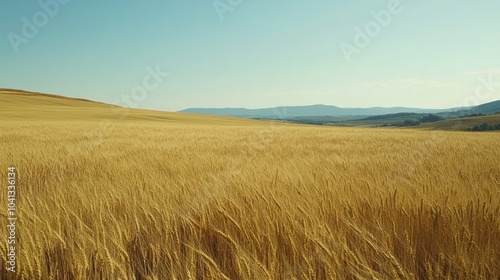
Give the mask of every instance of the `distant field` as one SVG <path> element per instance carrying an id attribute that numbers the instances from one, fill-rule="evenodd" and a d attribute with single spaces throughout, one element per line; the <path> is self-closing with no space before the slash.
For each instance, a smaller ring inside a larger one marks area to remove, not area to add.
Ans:
<path id="1" fill-rule="evenodd" d="M 309 124 L 337 126 L 352 127 L 370 127 L 372 128 L 385 126 L 383 127 L 403 128 L 402 124 L 406 121 L 417 121 L 421 118 L 430 115 L 428 114 L 405 113 L 403 114 L 398 114 L 375 116 L 368 117 L 364 116 L 322 117 L 303 117 L 291 119 L 290 122 Z M 445 118 L 446 120 L 408 127 L 414 129 L 419 128 L 423 129 L 446 130 L 456 130 L 463 131 L 478 125 L 485 123 L 492 125 L 500 124 L 500 114 L 471 117 L 460 117 L 456 116 L 450 117 L 451 113 L 442 113 L 438 115 Z"/>
<path id="2" fill-rule="evenodd" d="M 281 123 L 141 110 L 127 110 L 88 101 L 0 91 L 0 166 L 1 182 L 6 182 L 7 167 L 12 163 L 19 171 L 18 197 L 19 213 L 19 279 L 499 279 L 500 273 L 500 134 L 399 129 L 380 129 L 295 125 Z M 4 267 L 0 271 L 0 279 L 9 279 Z M 7 252 L 7 242 L 0 242 L 1 252 Z M 0 200 L 7 201 L 7 191 L 1 191 Z M 6 211 L 0 211 L 0 220 L 7 221 Z M 0 262 L 5 263 L 6 253 L 1 253 Z"/>
<path id="3" fill-rule="evenodd" d="M 493 124 L 500 124 L 500 114 L 495 114 L 493 115 L 482 116 L 474 117 L 460 118 L 441 121 L 439 122 L 431 123 L 419 126 L 419 128 L 429 129 L 450 130 L 465 130 L 472 127 L 476 125 L 480 125 L 484 123 Z"/>
<path id="4" fill-rule="evenodd" d="M 376 118 L 372 119 L 368 118 L 364 118 L 359 120 L 348 120 L 344 122 L 338 123 L 338 125 L 348 126 L 377 127 L 387 124 L 391 124 L 402 123 L 406 120 L 416 120 L 426 114 L 419 114 L 410 113 L 403 115 L 387 116 L 383 118 Z"/>

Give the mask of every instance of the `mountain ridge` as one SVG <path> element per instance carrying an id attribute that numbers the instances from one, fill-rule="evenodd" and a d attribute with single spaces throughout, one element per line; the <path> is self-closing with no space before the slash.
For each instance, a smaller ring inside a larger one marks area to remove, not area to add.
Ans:
<path id="1" fill-rule="evenodd" d="M 471 107 L 463 107 L 444 109 L 430 109 L 406 107 L 379 107 L 357 108 L 345 108 L 332 105 L 316 104 L 315 105 L 297 106 L 281 106 L 275 107 L 254 109 L 240 108 L 189 108 L 178 112 L 202 114 L 220 115 L 237 117 L 258 118 L 290 118 L 304 116 L 367 116 L 401 113 L 434 113 L 450 111 L 467 110 Z"/>

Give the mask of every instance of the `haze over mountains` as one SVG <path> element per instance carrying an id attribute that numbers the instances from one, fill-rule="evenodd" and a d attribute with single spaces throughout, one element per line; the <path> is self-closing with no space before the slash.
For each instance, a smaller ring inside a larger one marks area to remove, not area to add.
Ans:
<path id="1" fill-rule="evenodd" d="M 401 113 L 434 113 L 455 111 L 462 110 L 470 110 L 476 113 L 483 113 L 487 114 L 500 112 L 500 100 L 474 107 L 464 107 L 444 109 L 427 109 L 417 108 L 395 107 L 385 108 L 381 107 L 363 108 L 343 108 L 335 106 L 325 105 L 295 106 L 287 106 L 258 109 L 234 108 L 190 108 L 179 112 L 214 115 L 252 118 L 267 118 L 282 119 L 306 116 L 366 116 L 381 115 Z"/>

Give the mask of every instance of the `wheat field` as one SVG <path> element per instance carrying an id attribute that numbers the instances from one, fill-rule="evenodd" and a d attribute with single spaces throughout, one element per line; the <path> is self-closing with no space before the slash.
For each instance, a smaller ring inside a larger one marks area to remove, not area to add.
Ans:
<path id="1" fill-rule="evenodd" d="M 500 272 L 500 134 L 386 129 L 321 127 L 135 110 L 119 118 L 116 108 L 100 104 L 82 105 L 73 100 L 56 100 L 43 96 L 31 103 L 33 96 L 3 92 L 0 96 L 0 172 L 5 191 L 7 167 L 14 164 L 18 171 L 18 264 L 17 279 L 499 279 Z M 4 227 L 2 235 L 0 262 L 6 263 L 7 231 Z M 7 192 L 2 190 L 0 197 L 4 210 L 0 211 L 1 220 L 6 222 Z M 0 279 L 14 279 L 4 266 L 0 271 Z"/>

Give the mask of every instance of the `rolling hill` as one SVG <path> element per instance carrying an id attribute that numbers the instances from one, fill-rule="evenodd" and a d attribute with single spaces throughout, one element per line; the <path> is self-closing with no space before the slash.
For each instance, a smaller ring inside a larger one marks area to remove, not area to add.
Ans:
<path id="1" fill-rule="evenodd" d="M 262 123 L 255 120 L 236 118 L 218 116 L 196 115 L 192 114 L 127 108 L 93 101 L 84 99 L 73 98 L 50 94 L 11 89 L 0 89 L 0 120 L 6 120 L 10 119 L 18 121 L 44 121 L 48 120 L 57 121 L 103 121 L 107 120 L 116 121 L 130 121 L 137 120 L 160 121 L 164 122 L 200 124 L 206 123 L 217 124 L 234 124 L 241 125 Z"/>
<path id="2" fill-rule="evenodd" d="M 439 130 L 465 130 L 473 127 L 477 125 L 482 125 L 483 123 L 492 124 L 500 124 L 500 114 L 494 114 L 490 115 L 480 116 L 471 117 L 457 118 L 440 121 L 417 126 L 417 128 Z"/>

